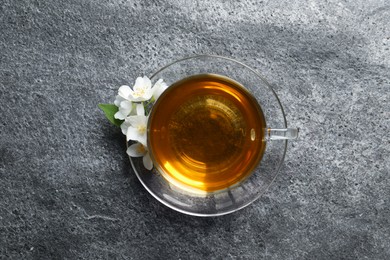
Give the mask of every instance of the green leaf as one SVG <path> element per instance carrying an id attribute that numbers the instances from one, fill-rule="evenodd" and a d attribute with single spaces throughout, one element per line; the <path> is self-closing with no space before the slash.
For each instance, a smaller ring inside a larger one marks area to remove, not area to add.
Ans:
<path id="1" fill-rule="evenodd" d="M 119 111 L 118 107 L 112 104 L 98 104 L 98 106 L 105 114 L 105 115 L 110 122 L 116 126 L 118 126 L 118 127 L 122 124 L 124 120 L 121 120 L 114 118 L 115 113 Z"/>

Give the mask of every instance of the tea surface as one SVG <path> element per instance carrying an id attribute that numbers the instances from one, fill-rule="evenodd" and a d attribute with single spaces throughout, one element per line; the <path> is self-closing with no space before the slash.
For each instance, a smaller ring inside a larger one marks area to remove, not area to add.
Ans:
<path id="1" fill-rule="evenodd" d="M 161 174 L 171 183 L 180 188 L 190 191 L 195 191 L 211 192 L 224 189 L 238 183 L 248 177 L 259 162 L 265 149 L 265 142 L 263 141 L 265 122 L 261 109 L 254 97 L 243 87 L 238 83 L 226 77 L 213 74 L 202 74 L 186 78 L 175 83 L 166 90 L 155 104 L 150 115 L 148 137 L 150 154 Z"/>

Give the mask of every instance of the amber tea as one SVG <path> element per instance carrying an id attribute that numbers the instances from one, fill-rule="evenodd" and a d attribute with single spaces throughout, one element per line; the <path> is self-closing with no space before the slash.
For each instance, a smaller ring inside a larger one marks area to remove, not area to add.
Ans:
<path id="1" fill-rule="evenodd" d="M 255 98 L 240 84 L 226 77 L 213 74 L 202 74 L 186 78 L 175 83 L 166 90 L 154 105 L 149 119 L 148 138 L 150 154 L 156 166 L 163 176 L 172 184 L 185 190 L 192 191 L 212 192 L 224 189 L 239 183 L 249 176 L 260 161 L 265 149 L 265 143 L 263 139 L 266 123 L 261 109 Z"/>

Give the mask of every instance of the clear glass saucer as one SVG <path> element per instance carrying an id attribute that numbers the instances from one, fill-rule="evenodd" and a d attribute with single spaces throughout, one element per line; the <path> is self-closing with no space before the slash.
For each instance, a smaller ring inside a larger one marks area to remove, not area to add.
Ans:
<path id="1" fill-rule="evenodd" d="M 287 140 L 281 140 L 273 141 L 267 140 L 266 150 L 258 166 L 248 178 L 238 184 L 218 192 L 208 193 L 191 193 L 183 190 L 171 184 L 157 171 L 155 166 L 150 172 L 143 165 L 142 158 L 130 158 L 132 167 L 136 175 L 142 184 L 150 194 L 163 204 L 179 212 L 190 215 L 206 217 L 223 215 L 231 213 L 248 206 L 256 200 L 264 193 L 275 178 L 279 171 L 284 159 L 287 147 Z M 162 78 L 169 86 L 179 80 L 189 76 L 207 73 L 222 75 L 232 79 L 240 83 L 256 98 L 262 109 L 266 120 L 267 126 L 278 129 L 287 129 L 287 124 L 284 112 L 278 97 L 270 85 L 265 79 L 252 69 L 244 64 L 229 58 L 211 55 L 199 55 L 175 61 L 162 68 L 151 76 L 152 83 Z"/>

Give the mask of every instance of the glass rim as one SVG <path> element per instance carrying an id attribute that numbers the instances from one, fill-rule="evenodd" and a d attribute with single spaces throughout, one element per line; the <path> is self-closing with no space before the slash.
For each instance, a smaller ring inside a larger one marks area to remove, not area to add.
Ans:
<path id="1" fill-rule="evenodd" d="M 184 210 L 173 205 L 168 202 L 153 192 L 143 180 L 136 169 L 133 159 L 129 155 L 130 162 L 133 169 L 138 179 L 147 191 L 158 201 L 164 205 L 178 212 L 188 215 L 200 217 L 215 217 L 229 214 L 235 212 L 244 208 L 248 206 L 260 198 L 269 188 L 276 178 L 283 164 L 287 150 L 288 141 L 285 140 L 284 150 L 279 164 L 277 167 L 275 174 L 270 182 L 262 192 L 255 196 L 246 203 L 238 207 L 231 210 L 215 213 L 200 213 Z M 177 63 L 182 62 L 188 60 L 202 58 L 212 58 L 226 60 L 230 62 L 236 63 L 244 67 L 249 70 L 262 80 L 267 87 L 273 94 L 277 101 L 281 110 L 283 118 L 284 127 L 287 128 L 287 122 L 284 110 L 279 98 L 269 82 L 262 76 L 256 71 L 247 65 L 234 59 L 222 56 L 217 55 L 205 54 L 200 54 L 182 58 L 174 61 L 162 67 L 152 74 L 151 78 L 149 79 L 153 79 L 157 74 L 171 66 Z M 128 147 L 128 142 L 126 142 L 126 146 Z"/>

